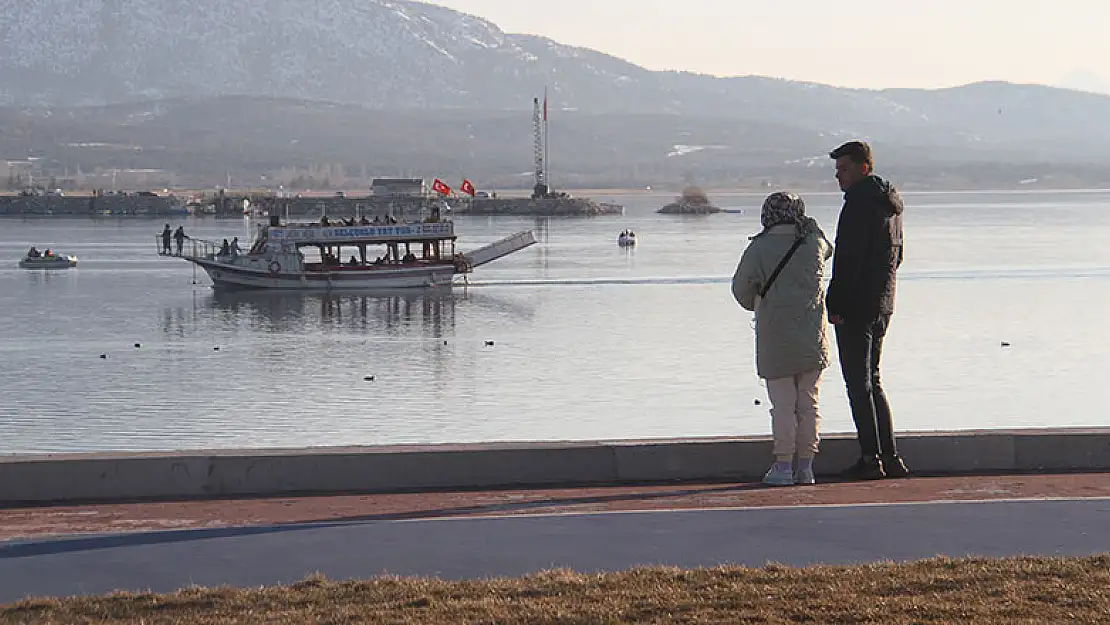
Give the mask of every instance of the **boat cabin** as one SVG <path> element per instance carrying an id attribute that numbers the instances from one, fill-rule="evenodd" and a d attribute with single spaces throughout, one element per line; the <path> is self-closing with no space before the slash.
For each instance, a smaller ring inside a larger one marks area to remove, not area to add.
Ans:
<path id="1" fill-rule="evenodd" d="M 295 223 L 262 226 L 247 256 L 297 253 L 305 273 L 361 271 L 455 264 L 456 258 L 454 224 L 449 221 L 425 221 L 416 223 L 348 224 Z"/>

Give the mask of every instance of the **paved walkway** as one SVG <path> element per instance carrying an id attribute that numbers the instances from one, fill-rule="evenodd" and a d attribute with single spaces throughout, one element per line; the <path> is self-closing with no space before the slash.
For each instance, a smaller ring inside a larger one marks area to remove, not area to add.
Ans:
<path id="1" fill-rule="evenodd" d="M 169 591 L 191 584 L 248 586 L 296 581 L 318 571 L 337 579 L 372 576 L 384 573 L 459 578 L 494 575 L 517 575 L 559 566 L 584 571 L 621 569 L 639 565 L 708 566 L 725 562 L 759 566 L 771 560 L 793 565 L 915 559 L 937 555 L 1083 555 L 1110 550 L 1110 474 L 922 478 L 773 489 L 756 484 L 717 484 L 285 498 L 0 509 L 0 604 L 31 595 L 101 593 L 119 589 Z"/>
<path id="2" fill-rule="evenodd" d="M 1110 499 L 1082 499 L 773 508 L 628 512 L 395 521 L 357 521 L 323 524 L 155 532 L 0 544 L 0 604 L 32 595 L 98 594 L 117 589 L 171 591 L 191 584 L 249 586 L 294 582 L 318 571 L 333 579 L 365 578 L 384 573 L 459 578 L 518 575 L 562 566 L 580 571 L 618 570 L 641 565 L 708 566 L 729 563 L 757 566 L 772 561 L 793 565 L 920 559 L 933 556 L 1082 555 L 1104 552 L 1110 544 Z"/>
<path id="3" fill-rule="evenodd" d="M 381 520 L 612 511 L 744 507 L 767 507 L 824 504 L 885 503 L 994 499 L 1110 497 L 1110 474 L 1068 474 L 1056 475 L 988 476 L 921 478 L 863 483 L 831 483 L 773 490 L 758 484 L 695 484 L 564 489 L 545 489 L 405 494 L 252 499 L 0 509 L 0 540 L 60 535 L 194 528 L 230 527 L 324 521 Z"/>

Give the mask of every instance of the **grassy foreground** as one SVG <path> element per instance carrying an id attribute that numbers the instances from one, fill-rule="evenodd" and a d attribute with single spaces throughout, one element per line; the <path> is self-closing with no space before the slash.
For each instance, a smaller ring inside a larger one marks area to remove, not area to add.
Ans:
<path id="1" fill-rule="evenodd" d="M 340 583 L 312 579 L 290 586 L 251 590 L 191 589 L 168 595 L 118 594 L 95 598 L 37 599 L 0 607 L 0 623 L 164 624 L 347 623 L 670 623 L 1019 623 L 1110 622 L 1110 556 L 1072 559 L 1026 558 L 998 560 L 930 560 L 911 564 L 797 569 L 773 566 L 760 569 L 720 568 L 703 570 L 645 569 L 596 576 L 554 571 L 519 579 L 457 582 L 392 578 Z"/>

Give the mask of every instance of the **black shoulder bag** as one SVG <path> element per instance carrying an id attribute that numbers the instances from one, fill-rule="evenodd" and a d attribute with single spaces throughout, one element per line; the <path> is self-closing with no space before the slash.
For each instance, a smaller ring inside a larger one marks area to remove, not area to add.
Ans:
<path id="1" fill-rule="evenodd" d="M 767 283 L 760 292 L 760 299 L 765 298 L 769 290 L 790 259 L 801 245 L 804 243 L 806 237 L 798 237 L 773 272 Z"/>

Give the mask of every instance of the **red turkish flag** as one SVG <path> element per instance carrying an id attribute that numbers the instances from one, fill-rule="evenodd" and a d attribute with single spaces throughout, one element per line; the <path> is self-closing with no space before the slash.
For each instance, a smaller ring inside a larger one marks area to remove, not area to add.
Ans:
<path id="1" fill-rule="evenodd" d="M 449 195 L 451 192 L 451 188 L 439 179 L 435 179 L 432 186 L 433 191 L 442 195 Z"/>
<path id="2" fill-rule="evenodd" d="M 464 179 L 460 188 L 460 191 L 469 195 L 473 197 L 476 195 L 476 191 L 472 183 L 468 180 Z"/>

